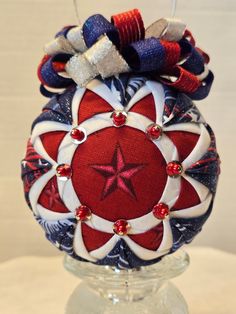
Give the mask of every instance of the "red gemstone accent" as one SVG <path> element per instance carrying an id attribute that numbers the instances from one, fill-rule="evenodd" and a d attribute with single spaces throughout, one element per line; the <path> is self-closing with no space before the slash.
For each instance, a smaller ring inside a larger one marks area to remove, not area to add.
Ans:
<path id="1" fill-rule="evenodd" d="M 126 123 L 127 115 L 124 111 L 115 111 L 114 113 L 113 111 L 112 117 L 114 126 L 119 127 L 123 126 Z"/>
<path id="2" fill-rule="evenodd" d="M 84 130 L 82 128 L 78 128 L 76 127 L 71 130 L 70 135 L 74 143 L 75 142 L 77 144 L 81 143 L 86 139 L 86 135 Z"/>
<path id="3" fill-rule="evenodd" d="M 149 125 L 146 131 L 148 137 L 152 140 L 156 140 L 160 138 L 162 134 L 162 129 L 159 125 L 155 124 L 151 124 L 150 127 Z"/>
<path id="4" fill-rule="evenodd" d="M 177 177 L 181 175 L 183 170 L 181 163 L 177 161 L 172 161 L 167 164 L 166 169 L 167 174 L 171 177 Z"/>
<path id="5" fill-rule="evenodd" d="M 72 170 L 70 166 L 71 165 L 64 164 L 62 164 L 57 166 L 56 171 L 57 176 L 61 178 L 62 179 L 67 179 L 71 178 L 72 174 Z"/>
<path id="6" fill-rule="evenodd" d="M 129 223 L 125 220 L 123 219 L 119 219 L 121 220 L 118 220 L 114 223 L 113 228 L 114 233 L 118 234 L 118 235 L 122 236 L 127 234 L 131 227 Z"/>
<path id="7" fill-rule="evenodd" d="M 154 216 L 158 219 L 161 220 L 165 219 L 169 214 L 169 209 L 168 205 L 167 205 L 163 203 L 158 203 L 158 204 L 154 206 L 152 211 Z"/>
<path id="8" fill-rule="evenodd" d="M 76 219 L 80 221 L 85 221 L 90 219 L 92 214 L 91 209 L 84 205 L 82 205 L 80 206 L 76 209 Z"/>

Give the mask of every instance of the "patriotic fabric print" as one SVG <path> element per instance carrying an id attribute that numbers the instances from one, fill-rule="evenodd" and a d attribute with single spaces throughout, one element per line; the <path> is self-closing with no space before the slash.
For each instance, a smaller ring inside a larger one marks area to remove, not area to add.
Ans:
<path id="1" fill-rule="evenodd" d="M 45 231 L 48 240 L 74 258 L 102 265 L 111 265 L 121 268 L 132 268 L 152 264 L 159 261 L 164 255 L 172 253 L 184 244 L 190 242 L 200 232 L 212 209 L 219 171 L 219 159 L 216 149 L 214 134 L 190 98 L 183 94 L 175 92 L 159 83 L 140 76 L 126 77 L 124 75 L 110 80 L 93 80 L 84 88 L 72 87 L 60 95 L 54 96 L 44 108 L 40 116 L 34 121 L 25 159 L 22 162 L 22 175 L 26 198 L 36 219 Z"/>

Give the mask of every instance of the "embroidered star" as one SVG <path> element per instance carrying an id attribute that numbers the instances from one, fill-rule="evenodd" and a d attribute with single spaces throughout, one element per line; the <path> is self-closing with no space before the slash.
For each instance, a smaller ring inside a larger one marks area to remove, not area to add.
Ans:
<path id="1" fill-rule="evenodd" d="M 95 165 L 90 166 L 106 179 L 103 189 L 102 195 L 101 199 L 103 199 L 113 192 L 117 189 L 119 189 L 130 195 L 132 197 L 136 199 L 136 194 L 132 183 L 131 178 L 136 174 L 142 169 L 144 168 L 145 164 L 126 163 L 120 146 L 117 145 L 112 158 L 111 163 L 107 164 Z"/>
<path id="2" fill-rule="evenodd" d="M 50 188 L 48 188 L 45 192 L 45 193 L 49 198 L 49 205 L 51 209 L 54 205 L 55 204 L 61 204 L 60 196 L 57 188 L 53 182 L 52 181 Z"/>

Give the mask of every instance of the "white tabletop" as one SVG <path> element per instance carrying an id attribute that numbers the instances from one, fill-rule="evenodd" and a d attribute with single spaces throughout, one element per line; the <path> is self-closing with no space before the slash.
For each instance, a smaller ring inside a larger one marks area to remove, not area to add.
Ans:
<path id="1" fill-rule="evenodd" d="M 58 257 L 39 257 L 28 256 L 17 258 L 0 264 L 0 305 L 1 313 L 8 314 L 60 314 L 65 313 L 65 307 L 68 299 L 75 288 L 79 283 L 79 279 L 73 276 L 64 270 L 62 264 L 62 256 Z M 173 280 L 184 296 L 189 306 L 190 314 L 236 314 L 236 300 L 235 296 L 236 286 L 236 256 L 228 253 L 209 248 L 191 248 L 187 250 L 190 255 L 191 263 L 188 270 L 179 277 Z"/>

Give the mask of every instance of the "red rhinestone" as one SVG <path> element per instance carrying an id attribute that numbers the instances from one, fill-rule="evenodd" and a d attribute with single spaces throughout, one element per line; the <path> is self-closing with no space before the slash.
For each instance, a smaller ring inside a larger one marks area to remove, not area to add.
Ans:
<path id="1" fill-rule="evenodd" d="M 79 144 L 85 141 L 86 139 L 86 134 L 84 129 L 82 128 L 81 128 L 76 127 L 71 130 L 70 135 L 72 139 L 72 140 L 75 144 Z"/>
<path id="2" fill-rule="evenodd" d="M 72 174 L 72 170 L 70 166 L 70 165 L 65 164 L 61 164 L 57 166 L 56 171 L 57 176 L 63 180 L 67 180 L 67 179 L 71 178 Z"/>
<path id="3" fill-rule="evenodd" d="M 181 163 L 177 161 L 172 161 L 167 164 L 166 169 L 167 174 L 171 177 L 176 177 L 180 176 L 183 170 Z"/>
<path id="4" fill-rule="evenodd" d="M 146 131 L 148 137 L 152 140 L 156 140 L 160 138 L 162 134 L 162 129 L 159 125 L 155 124 L 151 124 L 150 127 L 149 125 Z"/>
<path id="5" fill-rule="evenodd" d="M 114 223 L 113 228 L 114 233 L 115 233 L 121 236 L 126 235 L 130 229 L 131 228 L 129 223 L 125 220 L 123 219 L 119 219 L 121 220 L 118 220 Z"/>
<path id="6" fill-rule="evenodd" d="M 85 221 L 91 218 L 92 213 L 90 209 L 86 206 L 84 205 L 79 206 L 76 210 L 76 219 L 80 221 Z"/>
<path id="7" fill-rule="evenodd" d="M 121 127 L 122 126 L 126 123 L 127 115 L 124 111 L 115 111 L 114 113 L 113 111 L 112 117 L 113 121 L 113 125 L 117 127 Z"/>
<path id="8" fill-rule="evenodd" d="M 154 216 L 158 219 L 161 220 L 165 219 L 169 214 L 169 209 L 168 205 L 167 205 L 163 203 L 158 203 L 158 204 L 154 206 L 152 211 Z"/>

